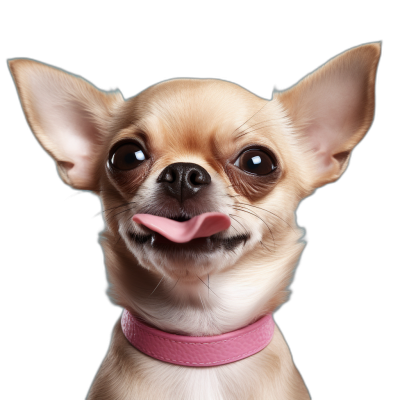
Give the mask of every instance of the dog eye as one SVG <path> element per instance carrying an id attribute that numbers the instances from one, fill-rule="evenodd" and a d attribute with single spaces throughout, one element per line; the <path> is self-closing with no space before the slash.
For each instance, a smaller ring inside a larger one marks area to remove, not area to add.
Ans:
<path id="1" fill-rule="evenodd" d="M 237 159 L 234 164 L 236 166 L 240 169 L 248 173 L 259 175 L 266 175 L 272 172 L 276 169 L 276 164 L 272 157 L 263 150 L 255 149 L 250 149 L 243 152 Z"/>
<path id="2" fill-rule="evenodd" d="M 147 158 L 144 153 L 142 149 L 136 144 L 132 143 L 127 143 L 120 146 L 111 154 L 110 161 L 111 165 L 117 169 L 122 170 L 129 170 L 133 169 L 137 167 Z"/>

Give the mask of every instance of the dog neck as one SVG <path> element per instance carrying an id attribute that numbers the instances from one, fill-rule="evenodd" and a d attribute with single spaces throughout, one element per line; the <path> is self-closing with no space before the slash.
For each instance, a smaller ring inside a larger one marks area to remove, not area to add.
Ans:
<path id="1" fill-rule="evenodd" d="M 114 236 L 105 232 L 101 241 L 104 251 L 110 285 L 108 292 L 112 301 L 133 313 L 151 326 L 163 331 L 175 334 L 191 336 L 207 336 L 224 334 L 244 327 L 272 312 L 286 300 L 288 293 L 287 289 L 295 266 L 304 247 L 304 242 L 299 241 L 299 235 L 292 232 L 292 237 L 274 253 L 260 254 L 255 251 L 228 270 L 206 276 L 201 276 L 190 282 L 156 275 L 152 272 L 138 265 L 134 258 L 127 250 L 121 240 L 117 245 Z"/>
<path id="2" fill-rule="evenodd" d="M 134 317 L 129 311 L 125 310 L 121 319 L 122 330 L 128 341 L 136 348 L 149 356 L 168 363 L 185 366 L 202 367 L 222 365 L 244 359 L 264 349 L 272 339 L 274 331 L 274 322 L 271 314 L 266 315 L 259 320 L 241 329 L 221 335 L 199 337 L 176 335 L 167 333 L 151 327 Z"/>

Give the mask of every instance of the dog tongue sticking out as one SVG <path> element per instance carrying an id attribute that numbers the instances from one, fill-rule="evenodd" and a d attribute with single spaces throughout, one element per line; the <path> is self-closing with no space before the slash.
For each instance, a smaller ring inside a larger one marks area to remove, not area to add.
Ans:
<path id="1" fill-rule="evenodd" d="M 187 221 L 181 222 L 149 214 L 137 214 L 132 217 L 133 221 L 139 223 L 160 234 L 171 241 L 178 243 L 186 243 L 193 239 L 198 238 L 207 237 L 227 229 L 229 228 L 231 223 L 230 219 L 226 214 L 215 212 L 208 212 L 194 217 Z"/>

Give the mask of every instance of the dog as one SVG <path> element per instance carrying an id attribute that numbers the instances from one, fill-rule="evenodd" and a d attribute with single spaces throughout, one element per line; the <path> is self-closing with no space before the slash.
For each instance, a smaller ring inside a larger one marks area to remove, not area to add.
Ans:
<path id="1" fill-rule="evenodd" d="M 287 90 L 273 93 L 272 100 L 266 100 L 233 83 L 211 79 L 177 79 L 161 82 L 126 100 L 119 91 L 103 92 L 81 78 L 56 68 L 28 59 L 11 59 L 9 65 L 27 121 L 40 144 L 55 159 L 61 180 L 76 189 L 92 191 L 101 198 L 107 228 L 100 235 L 109 283 L 108 295 L 126 311 L 115 326 L 109 350 L 86 397 L 90 400 L 200 399 L 252 399 L 301 400 L 310 398 L 308 390 L 292 359 L 290 351 L 279 329 L 273 322 L 272 313 L 287 300 L 293 273 L 305 245 L 303 230 L 296 225 L 295 214 L 299 202 L 323 185 L 336 181 L 346 169 L 352 150 L 366 134 L 373 120 L 375 101 L 375 78 L 380 55 L 381 43 L 369 43 L 349 50 L 337 56 Z"/>

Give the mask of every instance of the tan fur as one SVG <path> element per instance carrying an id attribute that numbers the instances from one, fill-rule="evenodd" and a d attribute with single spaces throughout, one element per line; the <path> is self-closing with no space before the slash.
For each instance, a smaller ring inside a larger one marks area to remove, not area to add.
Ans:
<path id="1" fill-rule="evenodd" d="M 222 366 L 198 369 L 194 368 L 189 368 L 161 363 L 143 354 L 130 345 L 123 335 L 119 319 L 115 326 L 109 351 L 96 377 L 96 381 L 89 395 L 87 400 L 107 400 L 112 398 L 122 400 L 134 399 L 185 400 L 198 400 L 202 399 L 213 400 L 231 399 L 236 400 L 278 399 L 295 400 L 304 400 L 310 398 L 307 390 L 300 375 L 294 365 L 287 345 L 278 327 L 275 328 L 273 340 L 265 349 L 250 358 L 234 363 Z"/>
<path id="2" fill-rule="evenodd" d="M 232 83 L 215 80 L 173 80 L 157 84 L 125 102 L 119 92 L 103 93 L 81 79 L 31 60 L 12 60 L 10 65 L 27 119 L 38 140 L 57 162 L 62 180 L 77 188 L 93 190 L 100 196 L 105 212 L 106 230 L 100 235 L 107 268 L 110 299 L 159 329 L 179 334 L 201 336 L 220 334 L 240 328 L 275 310 L 287 299 L 289 285 L 304 245 L 303 232 L 296 224 L 295 212 L 300 200 L 311 194 L 317 187 L 337 179 L 346 168 L 351 151 L 366 133 L 373 119 L 375 74 L 380 53 L 380 44 L 369 44 L 344 52 L 288 91 L 276 94 L 269 102 Z M 277 326 L 272 341 L 263 351 L 239 362 L 211 368 L 189 368 L 163 363 L 140 353 L 125 338 L 117 321 L 109 351 L 93 383 L 88 400 L 140 399 L 206 399 L 210 400 L 237 399 L 301 400 L 310 398 L 307 389 L 293 362 L 289 349 Z M 166 256 L 132 242 L 128 232 L 143 233 L 143 229 L 131 220 L 134 214 L 142 212 L 169 212 L 157 194 L 157 178 L 164 168 L 175 162 L 189 162 L 202 166 L 212 178 L 211 190 L 190 207 L 193 215 L 209 211 L 219 211 L 231 215 L 232 225 L 222 237 L 249 232 L 251 237 L 232 252 L 220 249 L 212 254 Z M 278 167 L 272 178 L 252 176 L 241 171 L 233 164 L 245 146 L 265 146 L 276 156 Z M 114 144 L 133 137 L 150 157 L 137 168 L 126 172 L 116 171 L 108 167 L 108 155 Z M 65 132 L 57 124 L 58 118 L 64 118 Z"/>

